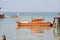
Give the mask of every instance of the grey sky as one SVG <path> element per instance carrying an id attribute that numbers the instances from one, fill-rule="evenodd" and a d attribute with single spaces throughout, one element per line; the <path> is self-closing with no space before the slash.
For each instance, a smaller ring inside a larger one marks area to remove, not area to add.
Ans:
<path id="1" fill-rule="evenodd" d="M 60 11 L 60 7 L 59 3 L 60 5 L 60 0 L 0 0 L 0 5 L 2 9 L 0 11 L 6 11 L 4 12 L 8 11 L 11 12 L 9 11 L 13 12 L 11 11 L 15 12 L 17 11 L 24 12 L 48 12 L 46 11 L 51 12 L 55 12 Z"/>

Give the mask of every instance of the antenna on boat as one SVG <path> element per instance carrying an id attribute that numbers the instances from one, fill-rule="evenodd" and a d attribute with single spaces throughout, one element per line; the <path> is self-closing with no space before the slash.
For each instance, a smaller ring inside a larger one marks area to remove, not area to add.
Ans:
<path id="1" fill-rule="evenodd" d="M 19 12 L 16 12 L 16 16 L 18 17 L 14 18 L 15 21 L 17 21 L 19 17 Z"/>
<path id="2" fill-rule="evenodd" d="M 19 16 L 19 12 L 17 12 L 17 16 Z"/>

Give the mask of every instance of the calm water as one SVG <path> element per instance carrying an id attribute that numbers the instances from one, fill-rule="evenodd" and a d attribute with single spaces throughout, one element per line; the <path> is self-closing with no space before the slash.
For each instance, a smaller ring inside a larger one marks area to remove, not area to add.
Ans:
<path id="1" fill-rule="evenodd" d="M 10 16 L 16 16 L 16 12 L 4 12 L 5 16 L 6 18 L 7 16 L 7 18 L 1 19 L 0 20 L 0 40 L 1 40 L 2 33 L 3 34 L 5 34 L 7 39 L 8 40 L 55 40 L 53 32 L 53 29 L 49 30 L 44 30 L 44 33 L 32 33 L 31 29 L 24 29 L 22 28 L 18 30 L 16 30 L 16 27 L 15 20 L 11 18 L 8 18 L 9 15 Z M 53 17 L 57 15 L 57 12 L 37 12 L 39 13 L 35 12 L 37 13 L 33 12 L 22 12 L 24 13 L 19 13 L 19 17 L 17 19 L 20 21 L 31 21 L 31 19 L 37 17 L 35 18 L 40 18 L 40 16 L 43 16 L 45 19 L 45 21 L 51 21 L 52 22 L 53 21 Z M 12 15 L 12 13 L 13 13 L 13 14 Z M 24 18 L 24 19 L 23 20 L 23 18 Z"/>
<path id="2" fill-rule="evenodd" d="M 39 18 L 42 17 L 46 20 L 44 21 L 48 21 L 53 22 L 53 18 L 56 16 L 57 16 L 58 13 L 56 12 L 19 12 L 18 14 L 19 18 L 18 16 L 19 21 L 23 21 L 21 22 L 26 21 L 31 21 L 31 19 L 35 18 Z M 4 12 L 5 16 L 16 16 L 16 12 Z"/>
<path id="3" fill-rule="evenodd" d="M 54 35 L 52 30 L 54 29 L 52 29 L 48 31 L 49 30 L 44 30 L 44 34 L 43 32 L 41 36 L 40 32 L 37 36 L 37 33 L 33 33 L 32 34 L 31 29 L 20 29 L 16 31 L 16 29 L 15 20 L 11 18 L 3 18 L 5 19 L 1 19 L 0 22 L 0 40 L 1 40 L 1 35 L 4 34 L 6 35 L 7 40 L 55 40 Z"/>

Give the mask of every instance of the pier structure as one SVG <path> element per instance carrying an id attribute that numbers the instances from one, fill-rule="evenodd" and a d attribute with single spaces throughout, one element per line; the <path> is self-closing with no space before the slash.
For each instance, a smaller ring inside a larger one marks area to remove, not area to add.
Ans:
<path id="1" fill-rule="evenodd" d="M 60 11 L 58 15 L 54 17 L 53 26 L 53 31 L 56 37 L 60 37 Z"/>

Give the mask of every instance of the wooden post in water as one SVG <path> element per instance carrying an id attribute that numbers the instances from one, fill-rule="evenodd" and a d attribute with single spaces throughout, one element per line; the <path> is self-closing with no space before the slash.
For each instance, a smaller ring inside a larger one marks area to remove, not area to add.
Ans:
<path id="1" fill-rule="evenodd" d="M 6 37 L 4 33 L 2 36 L 2 40 L 6 40 Z"/>

